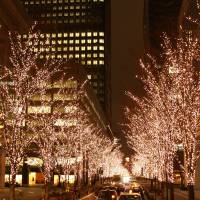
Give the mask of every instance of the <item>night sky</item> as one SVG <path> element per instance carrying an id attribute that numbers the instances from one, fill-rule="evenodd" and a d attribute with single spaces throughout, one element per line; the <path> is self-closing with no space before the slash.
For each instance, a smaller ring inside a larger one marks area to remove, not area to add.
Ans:
<path id="1" fill-rule="evenodd" d="M 144 28 L 143 30 L 144 2 L 141 0 L 124 0 L 123 3 L 119 0 L 112 0 L 111 7 L 111 82 L 112 94 L 111 98 L 112 112 L 112 130 L 117 136 L 121 137 L 124 145 L 123 149 L 127 152 L 129 151 L 126 147 L 123 137 L 121 122 L 122 123 L 126 122 L 124 116 L 124 109 L 127 104 L 129 104 L 129 98 L 125 95 L 125 91 L 135 91 L 139 94 L 142 89 L 139 85 L 135 78 L 136 73 L 137 74 L 139 63 L 139 59 L 143 57 L 144 51 Z"/>

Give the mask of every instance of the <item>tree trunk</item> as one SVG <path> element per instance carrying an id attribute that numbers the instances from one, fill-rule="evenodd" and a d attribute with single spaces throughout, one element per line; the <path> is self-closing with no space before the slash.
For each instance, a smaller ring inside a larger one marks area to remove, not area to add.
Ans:
<path id="1" fill-rule="evenodd" d="M 16 179 L 16 175 L 14 175 L 16 174 L 12 175 L 12 177 L 10 189 L 10 200 L 15 200 L 15 185 Z"/>
<path id="2" fill-rule="evenodd" d="M 166 182 L 166 200 L 168 200 L 168 182 Z"/>
<path id="3" fill-rule="evenodd" d="M 15 200 L 15 184 L 12 183 L 10 187 L 10 200 Z"/>
<path id="4" fill-rule="evenodd" d="M 170 200 L 174 200 L 174 185 L 171 181 L 170 184 Z"/>
<path id="5" fill-rule="evenodd" d="M 44 200 L 48 200 L 49 198 L 49 183 L 47 181 L 45 184 L 45 193 Z"/>
<path id="6" fill-rule="evenodd" d="M 194 185 L 188 185 L 188 193 L 189 197 L 188 200 L 195 200 L 194 187 Z"/>
<path id="7" fill-rule="evenodd" d="M 150 190 L 153 191 L 153 179 L 150 179 Z"/>

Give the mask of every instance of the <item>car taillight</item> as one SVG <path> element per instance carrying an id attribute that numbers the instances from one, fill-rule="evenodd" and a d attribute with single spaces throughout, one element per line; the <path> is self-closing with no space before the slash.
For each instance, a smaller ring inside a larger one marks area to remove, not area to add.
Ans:
<path id="1" fill-rule="evenodd" d="M 112 195 L 111 198 L 114 199 L 115 197 L 115 195 Z"/>

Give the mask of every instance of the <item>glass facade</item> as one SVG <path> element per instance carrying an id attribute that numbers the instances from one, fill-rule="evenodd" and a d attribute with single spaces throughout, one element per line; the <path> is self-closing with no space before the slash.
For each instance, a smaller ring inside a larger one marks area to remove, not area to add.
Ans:
<path id="1" fill-rule="evenodd" d="M 104 0 L 20 0 L 24 5 L 27 12 L 32 18 L 33 21 L 37 21 L 39 28 L 41 31 L 41 40 L 47 41 L 50 44 L 51 48 L 42 48 L 39 43 L 35 50 L 37 52 L 39 47 L 41 51 L 44 51 L 44 54 L 39 56 L 42 60 L 48 57 L 60 59 L 77 59 L 85 67 L 88 77 L 100 103 L 105 110 L 107 88 L 106 88 L 108 76 L 106 75 L 106 71 L 109 71 L 105 55 L 105 51 L 108 46 L 105 38 L 107 33 L 105 29 L 106 3 Z"/>

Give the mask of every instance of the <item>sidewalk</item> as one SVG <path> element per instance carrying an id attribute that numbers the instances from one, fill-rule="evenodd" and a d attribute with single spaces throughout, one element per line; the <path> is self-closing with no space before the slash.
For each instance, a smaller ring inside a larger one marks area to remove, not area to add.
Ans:
<path id="1" fill-rule="evenodd" d="M 164 188 L 164 190 L 162 192 L 157 188 L 156 192 L 154 187 L 154 190 L 151 189 L 150 181 L 143 181 L 139 183 L 143 186 L 144 190 L 145 188 L 146 195 L 148 200 L 165 200 L 166 198 L 166 188 Z M 179 189 L 180 188 L 174 188 L 174 199 L 177 200 L 188 200 L 188 191 L 184 191 Z M 168 196 L 170 200 L 170 195 L 169 191 L 170 192 L 168 189 L 168 195 Z"/>
<path id="2" fill-rule="evenodd" d="M 92 191 L 93 193 L 93 188 L 85 187 L 80 188 L 79 193 L 77 192 L 75 196 L 75 193 L 72 191 L 74 190 L 66 191 L 65 192 L 59 187 L 54 187 L 49 190 L 50 200 L 63 200 L 67 199 L 69 200 L 81 198 L 83 197 L 84 198 L 89 194 L 91 195 Z M 16 200 L 42 200 L 44 195 L 44 187 L 42 184 L 41 186 L 35 187 L 36 186 L 22 187 L 16 187 L 15 190 Z M 10 189 L 7 187 L 3 187 L 5 188 L 0 188 L 0 200 L 7 200 L 9 199 Z"/>

